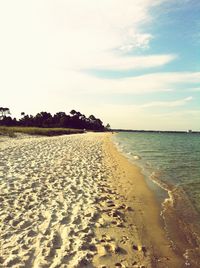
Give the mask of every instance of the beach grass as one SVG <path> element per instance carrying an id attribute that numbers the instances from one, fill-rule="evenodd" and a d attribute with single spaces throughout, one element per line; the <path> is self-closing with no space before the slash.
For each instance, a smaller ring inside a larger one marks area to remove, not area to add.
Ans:
<path id="1" fill-rule="evenodd" d="M 69 134 L 73 134 L 84 133 L 84 130 L 80 129 L 64 128 L 49 128 L 31 127 L 20 127 L 18 126 L 14 127 L 0 126 L 0 135 L 12 137 L 16 137 L 16 133 L 21 133 L 31 135 L 50 136 L 65 135 Z"/>

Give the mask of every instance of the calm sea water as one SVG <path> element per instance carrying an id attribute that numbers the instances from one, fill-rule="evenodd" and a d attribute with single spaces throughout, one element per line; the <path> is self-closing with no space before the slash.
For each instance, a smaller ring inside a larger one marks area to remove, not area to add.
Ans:
<path id="1" fill-rule="evenodd" d="M 123 132 L 113 136 L 114 141 L 120 150 L 124 152 L 130 159 L 143 168 L 144 172 L 150 176 L 153 174 L 161 181 L 167 184 L 182 188 L 188 196 L 196 210 L 200 213 L 200 134 L 187 134 L 155 133 L 129 133 Z"/>

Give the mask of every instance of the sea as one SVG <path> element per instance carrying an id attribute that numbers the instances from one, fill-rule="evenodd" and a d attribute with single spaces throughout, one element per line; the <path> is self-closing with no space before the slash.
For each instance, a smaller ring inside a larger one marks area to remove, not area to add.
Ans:
<path id="1" fill-rule="evenodd" d="M 200 222 L 200 134 L 196 133 L 177 133 L 155 132 L 119 132 L 112 137 L 112 138 L 118 149 L 132 162 L 140 167 L 150 188 L 154 191 L 159 203 L 161 204 L 161 216 L 166 200 L 171 199 L 174 204 L 174 212 L 180 217 L 182 225 L 189 226 L 191 234 L 199 232 Z M 195 237 L 193 241 L 195 240 L 194 246 L 197 246 L 199 242 L 200 237 Z M 165 213 L 165 217 L 167 217 L 167 213 Z M 166 218 L 166 223 L 168 222 Z"/>

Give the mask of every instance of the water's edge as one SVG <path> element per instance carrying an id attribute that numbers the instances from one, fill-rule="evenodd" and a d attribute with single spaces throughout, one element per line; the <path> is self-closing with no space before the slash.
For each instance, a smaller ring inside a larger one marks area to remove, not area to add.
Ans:
<path id="1" fill-rule="evenodd" d="M 168 239 L 174 251 L 178 254 L 182 255 L 185 260 L 185 267 L 199 267 L 200 263 L 200 226 L 199 213 L 197 212 L 189 198 L 185 192 L 180 186 L 178 187 L 168 183 L 164 182 L 154 174 L 149 174 L 145 171 L 144 167 L 139 165 L 137 162 L 139 156 L 131 156 L 120 148 L 118 143 L 113 139 L 113 142 L 117 148 L 119 152 L 123 154 L 132 164 L 136 165 L 140 168 L 142 173 L 149 188 L 153 191 L 158 202 L 160 207 L 160 215 L 164 224 L 164 228 Z"/>

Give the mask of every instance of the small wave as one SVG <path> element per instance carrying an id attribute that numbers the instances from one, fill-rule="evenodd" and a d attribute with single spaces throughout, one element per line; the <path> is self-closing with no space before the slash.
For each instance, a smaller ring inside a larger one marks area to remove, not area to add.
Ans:
<path id="1" fill-rule="evenodd" d="M 134 155 L 133 158 L 135 160 L 140 160 L 142 158 L 138 155 Z"/>

